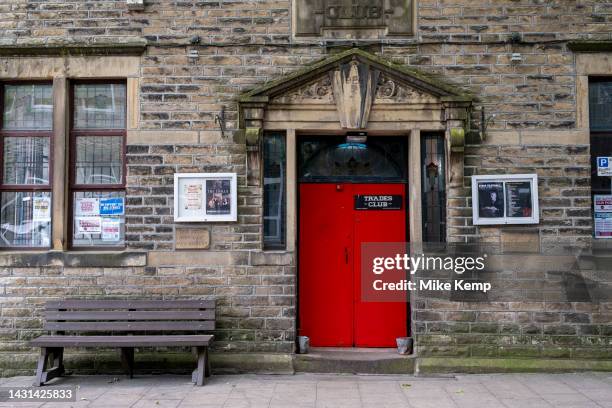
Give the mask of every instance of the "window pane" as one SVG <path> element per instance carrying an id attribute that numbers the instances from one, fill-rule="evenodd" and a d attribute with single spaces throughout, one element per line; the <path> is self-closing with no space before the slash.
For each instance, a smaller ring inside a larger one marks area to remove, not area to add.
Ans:
<path id="1" fill-rule="evenodd" d="M 75 192 L 74 197 L 73 212 L 74 216 L 73 231 L 73 246 L 122 246 L 124 243 L 125 231 L 125 224 L 124 220 L 125 210 L 125 196 L 124 192 Z"/>
<path id="2" fill-rule="evenodd" d="M 75 86 L 74 105 L 74 127 L 78 129 L 121 129 L 125 128 L 126 113 L 126 87 L 122 84 L 83 84 Z"/>
<path id="3" fill-rule="evenodd" d="M 286 176 L 285 171 L 285 140 L 283 135 L 277 134 L 273 134 L 264 136 L 264 248 L 284 247 L 285 243 L 285 211 L 286 206 L 285 201 Z"/>
<path id="4" fill-rule="evenodd" d="M 407 175 L 405 154 L 407 150 L 404 138 L 394 137 L 369 137 L 365 143 L 348 142 L 344 137 L 312 137 L 302 139 L 299 146 L 299 176 L 301 181 L 319 181 L 323 182 L 342 181 L 405 181 Z"/>
<path id="5" fill-rule="evenodd" d="M 444 137 L 440 134 L 428 134 L 422 136 L 421 143 L 421 162 L 422 186 L 423 242 L 445 242 L 446 238 L 446 217 L 445 174 Z"/>
<path id="6" fill-rule="evenodd" d="M 51 236 L 51 192 L 3 192 L 0 196 L 0 247 L 4 248 L 9 247 L 49 247 Z"/>
<path id="7" fill-rule="evenodd" d="M 589 105 L 590 127 L 592 130 L 603 131 L 608 131 L 612 130 L 612 81 L 591 81 L 589 84 Z"/>
<path id="8" fill-rule="evenodd" d="M 52 130 L 52 115 L 53 111 L 52 90 L 52 85 L 31 85 L 6 85 L 4 88 L 4 97 L 3 128 L 6 130 Z"/>
<path id="9" fill-rule="evenodd" d="M 3 184 L 49 184 L 49 137 L 4 137 Z"/>
<path id="10" fill-rule="evenodd" d="M 76 144 L 76 183 L 89 185 L 94 184 L 122 184 L 122 179 L 123 162 L 122 159 L 122 150 L 123 138 L 119 136 L 78 136 Z"/>

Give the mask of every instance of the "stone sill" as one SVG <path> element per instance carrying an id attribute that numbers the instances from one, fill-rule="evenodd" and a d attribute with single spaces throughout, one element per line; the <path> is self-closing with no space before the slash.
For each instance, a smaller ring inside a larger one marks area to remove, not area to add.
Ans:
<path id="1" fill-rule="evenodd" d="M 0 251 L 0 267 L 110 267 L 141 267 L 147 265 L 147 254 L 144 252 L 126 251 L 36 251 L 4 252 Z"/>

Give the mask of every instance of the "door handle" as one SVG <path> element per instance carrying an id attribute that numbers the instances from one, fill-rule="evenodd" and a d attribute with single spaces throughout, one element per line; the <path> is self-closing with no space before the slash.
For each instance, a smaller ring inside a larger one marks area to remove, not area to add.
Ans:
<path id="1" fill-rule="evenodd" d="M 346 246 L 344 249 L 345 261 L 346 264 L 350 263 L 349 262 L 349 258 L 348 249 Z"/>

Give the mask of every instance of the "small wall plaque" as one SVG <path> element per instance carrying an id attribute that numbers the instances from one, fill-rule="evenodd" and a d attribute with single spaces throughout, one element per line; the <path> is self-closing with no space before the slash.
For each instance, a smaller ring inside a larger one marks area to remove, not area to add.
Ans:
<path id="1" fill-rule="evenodd" d="M 237 173 L 174 173 L 174 216 L 175 222 L 204 222 L 237 221 Z"/>
<path id="2" fill-rule="evenodd" d="M 205 228 L 177 228 L 176 230 L 175 249 L 209 249 L 210 245 L 210 231 Z"/>
<path id="3" fill-rule="evenodd" d="M 325 31 L 346 30 L 357 32 L 365 30 L 384 29 L 387 35 L 413 35 L 413 0 L 295 0 L 295 16 L 296 36 L 318 36 L 323 35 Z"/>

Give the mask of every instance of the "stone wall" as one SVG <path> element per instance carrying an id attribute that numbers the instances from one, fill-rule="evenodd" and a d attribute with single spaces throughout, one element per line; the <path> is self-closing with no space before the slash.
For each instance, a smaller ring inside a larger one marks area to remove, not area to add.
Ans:
<path id="1" fill-rule="evenodd" d="M 229 1 L 179 0 L 145 0 L 145 11 L 128 11 L 125 0 L 22 0 L 0 3 L 0 45 L 39 46 L 85 42 L 91 44 L 145 38 L 150 44 L 141 59 L 137 130 L 128 132 L 127 249 L 145 252 L 146 261 L 128 265 L 103 257 L 99 264 L 86 266 L 81 258 L 71 261 L 51 255 L 41 261 L 0 254 L 0 372 L 14 373 L 36 357 L 25 341 L 41 332 L 41 306 L 44 300 L 67 297 L 147 297 L 164 298 L 214 296 L 219 301 L 216 351 L 293 352 L 295 332 L 295 257 L 293 252 L 262 252 L 261 187 L 246 185 L 246 148 L 238 132 L 237 95 L 339 50 L 338 43 L 321 46 L 321 39 L 291 38 L 290 1 L 276 0 Z M 438 74 L 472 92 L 478 99 L 477 108 L 484 106 L 488 121 L 488 137 L 483 144 L 466 147 L 464 185 L 448 191 L 449 239 L 453 241 L 494 243 L 520 242 L 535 244 L 544 251 L 559 244 L 581 247 L 591 242 L 588 132 L 578 120 L 575 55 L 567 48 L 567 39 L 611 39 L 612 5 L 598 1 L 472 0 L 417 0 L 418 20 L 416 37 L 391 39 L 367 47 L 379 55 Z M 501 269 L 495 276 L 512 297 L 475 303 L 449 299 L 415 298 L 413 316 L 418 353 L 425 355 L 610 358 L 610 303 L 561 299 L 533 299 L 526 289 L 548 287 L 561 291 L 557 274 Z M 236 171 L 239 175 L 239 223 L 200 226 L 211 231 L 211 248 L 205 251 L 174 251 L 177 225 L 172 220 L 172 179 L 176 171 Z M 469 175 L 500 172 L 523 173 L 535 172 L 540 176 L 541 224 L 535 227 L 475 227 L 471 224 Z M 214 116 L 226 105 L 227 137 L 222 139 Z M 599 282 L 609 282 L 609 268 L 592 277 Z M 511 53 L 521 53 L 521 63 L 510 62 Z M 198 50 L 199 58 L 189 59 L 188 50 Z"/>
<path id="2" fill-rule="evenodd" d="M 591 171 L 589 144 L 565 144 L 526 145 L 508 143 L 499 145 L 491 144 L 467 146 L 464 157 L 465 171 L 464 187 L 451 192 L 447 205 L 450 242 L 476 242 L 499 245 L 528 244 L 533 250 L 545 252 L 563 250 L 564 247 L 589 247 L 591 243 L 592 229 L 592 206 L 590 189 Z M 471 176 L 479 174 L 532 174 L 538 174 L 538 187 L 540 214 L 540 223 L 533 226 L 473 226 L 472 221 Z"/>
<path id="3" fill-rule="evenodd" d="M 501 254 L 491 247 L 484 247 L 483 252 L 488 254 L 485 271 L 457 275 L 445 272 L 418 274 L 415 280 L 437 278 L 444 282 L 490 282 L 493 288 L 487 294 L 460 290 L 449 293 L 419 291 L 413 298 L 412 307 L 417 353 L 420 357 L 435 356 L 483 358 L 602 359 L 612 359 L 612 315 L 611 311 L 612 263 L 610 256 L 601 257 L 567 253 L 560 255 L 518 252 L 514 254 Z"/>

